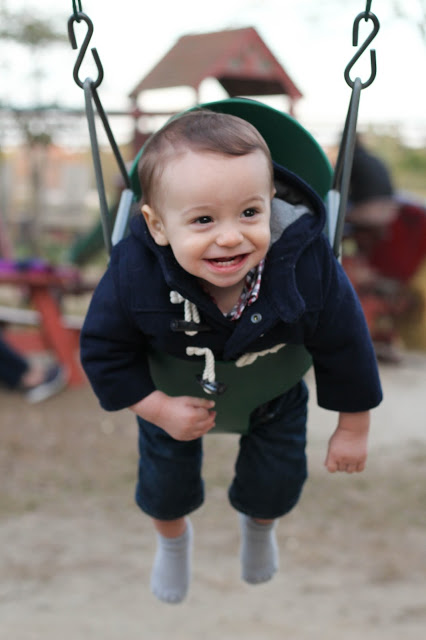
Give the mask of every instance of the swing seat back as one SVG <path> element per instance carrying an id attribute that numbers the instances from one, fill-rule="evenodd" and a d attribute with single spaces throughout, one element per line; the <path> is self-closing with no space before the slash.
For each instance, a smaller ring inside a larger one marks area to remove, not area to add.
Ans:
<path id="1" fill-rule="evenodd" d="M 252 124 L 261 134 L 267 143 L 274 161 L 298 175 L 308 184 L 324 199 L 330 189 L 331 185 L 333 172 L 326 155 L 312 135 L 305 129 L 292 117 L 274 108 L 259 102 L 243 98 L 232 98 L 198 105 L 194 109 L 203 108 L 218 112 L 231 114 L 246 120 Z M 131 169 L 130 176 L 133 191 L 137 200 L 142 196 L 137 171 L 137 164 L 143 152 L 143 146 L 135 158 Z"/>
<path id="2" fill-rule="evenodd" d="M 227 385 L 225 393 L 215 397 L 217 415 L 216 426 L 212 431 L 244 434 L 248 430 L 250 413 L 257 407 L 287 391 L 305 375 L 312 363 L 310 355 L 302 345 L 287 345 L 279 351 L 259 357 L 250 365 L 238 368 L 233 362 L 216 362 L 216 378 Z M 330 189 L 332 178 L 332 170 L 329 162 L 323 151 L 311 134 L 289 115 L 256 101 L 242 98 L 231 98 L 224 100 L 201 104 L 197 107 L 237 116 L 246 120 L 256 127 L 267 143 L 274 161 L 300 176 L 324 199 Z M 181 360 L 162 353 L 152 353 L 149 357 L 151 375 L 157 388 L 172 396 L 182 395 L 205 396 L 196 379 L 201 363 L 197 358 L 193 361 Z M 133 164 L 130 174 L 133 192 L 137 200 L 142 196 L 137 173 L 137 164 L 143 152 L 143 146 Z"/>
<path id="3" fill-rule="evenodd" d="M 216 425 L 210 432 L 223 432 L 244 434 L 248 432 L 250 415 L 254 409 L 280 395 L 295 385 L 305 374 L 311 366 L 311 355 L 300 345 L 286 345 L 280 351 L 259 357 L 250 365 L 237 368 L 234 362 L 215 361 L 216 378 L 227 385 L 227 389 L 223 394 L 208 397 L 215 400 L 215 411 L 217 412 Z M 186 395 L 198 397 L 205 395 L 196 379 L 203 365 L 197 360 L 192 361 L 182 360 L 157 351 L 149 356 L 150 371 L 156 387 L 171 396 Z"/>

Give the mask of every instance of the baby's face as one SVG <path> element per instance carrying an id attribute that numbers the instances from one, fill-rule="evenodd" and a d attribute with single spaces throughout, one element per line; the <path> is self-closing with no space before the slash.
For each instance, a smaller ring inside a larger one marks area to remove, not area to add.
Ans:
<path id="1" fill-rule="evenodd" d="M 238 287 L 250 269 L 256 266 L 266 255 L 270 242 L 270 207 L 274 191 L 266 157 L 259 151 L 236 157 L 214 153 L 187 150 L 167 164 L 160 180 L 158 197 L 154 208 L 145 205 L 142 210 L 154 240 L 161 245 L 170 245 L 176 259 L 183 269 L 203 281 L 207 288 L 217 288 Z"/>

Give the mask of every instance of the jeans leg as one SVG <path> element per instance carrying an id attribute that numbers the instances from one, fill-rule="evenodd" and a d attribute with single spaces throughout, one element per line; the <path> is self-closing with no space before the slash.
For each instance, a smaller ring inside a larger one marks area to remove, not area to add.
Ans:
<path id="1" fill-rule="evenodd" d="M 273 519 L 280 517 L 292 509 L 299 500 L 303 485 L 307 477 L 306 446 L 306 430 L 308 393 L 305 383 L 302 381 L 280 397 L 261 407 L 252 414 L 251 427 L 247 435 L 241 436 L 240 449 L 236 463 L 234 479 L 229 491 L 229 498 L 232 505 L 239 511 L 254 518 Z"/>
<path id="2" fill-rule="evenodd" d="M 139 431 L 139 449 L 140 457 L 139 464 L 138 481 L 136 489 L 136 502 L 143 511 L 152 517 L 162 520 L 172 520 L 185 516 L 199 507 L 204 501 L 204 486 L 201 476 L 202 454 L 202 439 L 184 442 L 173 439 L 162 429 L 138 417 Z"/>
<path id="3" fill-rule="evenodd" d="M 17 388 L 23 375 L 28 369 L 28 363 L 18 352 L 14 350 L 0 337 L 0 382 L 12 389 Z"/>

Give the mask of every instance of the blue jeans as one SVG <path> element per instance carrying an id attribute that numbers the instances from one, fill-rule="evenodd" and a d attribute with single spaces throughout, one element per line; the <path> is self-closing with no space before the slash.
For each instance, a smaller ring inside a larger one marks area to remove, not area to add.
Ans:
<path id="1" fill-rule="evenodd" d="M 229 500 L 235 509 L 252 517 L 264 519 L 278 518 L 292 509 L 298 501 L 307 475 L 307 464 L 305 455 L 308 390 L 303 380 L 281 396 L 256 409 L 251 415 L 248 433 L 240 438 L 240 448 L 235 467 L 235 475 L 229 489 Z M 186 515 L 198 508 L 204 502 L 204 486 L 201 474 L 202 460 L 202 439 L 185 442 L 174 440 L 165 431 L 138 417 L 139 429 L 139 474 L 136 492 L 136 502 L 143 511 L 152 517 L 163 520 L 172 520 Z"/>
<path id="2" fill-rule="evenodd" d="M 14 350 L 0 337 L 0 382 L 9 388 L 14 389 L 18 387 L 23 375 L 28 369 L 28 365 L 26 361 L 19 353 Z"/>

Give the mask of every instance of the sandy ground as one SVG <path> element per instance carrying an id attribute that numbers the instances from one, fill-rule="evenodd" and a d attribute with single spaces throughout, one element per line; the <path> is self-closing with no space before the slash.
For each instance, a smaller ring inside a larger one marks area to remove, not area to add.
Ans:
<path id="1" fill-rule="evenodd" d="M 149 520 L 133 505 L 133 488 L 136 469 L 136 431 L 132 416 L 126 412 L 103 414 L 88 387 L 68 390 L 40 406 L 30 407 L 13 394 L 0 393 L 1 444 L 0 451 L 0 639 L 11 640 L 137 640 L 161 640 L 170 636 L 178 640 L 284 639 L 301 640 L 424 640 L 426 627 L 426 355 L 408 354 L 402 366 L 381 368 L 386 401 L 374 412 L 369 463 L 366 472 L 357 476 L 329 475 L 322 466 L 327 440 L 334 426 L 334 416 L 316 407 L 312 392 L 309 445 L 310 477 L 299 506 L 278 525 L 281 570 L 271 583 L 255 587 L 244 584 L 239 577 L 237 517 L 227 504 L 226 489 L 231 476 L 238 440 L 234 435 L 209 435 L 205 440 L 205 476 L 208 494 L 205 505 L 193 516 L 196 540 L 192 589 L 186 602 L 177 606 L 161 604 L 150 594 L 148 583 L 155 541 Z"/>

